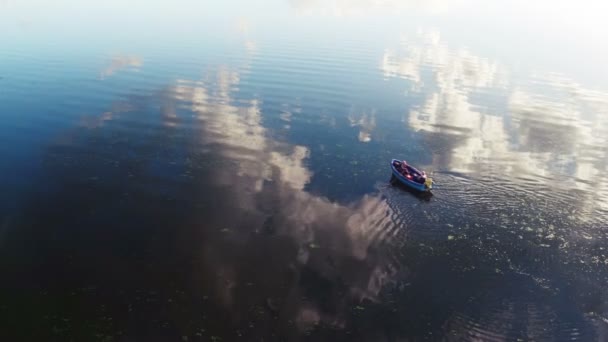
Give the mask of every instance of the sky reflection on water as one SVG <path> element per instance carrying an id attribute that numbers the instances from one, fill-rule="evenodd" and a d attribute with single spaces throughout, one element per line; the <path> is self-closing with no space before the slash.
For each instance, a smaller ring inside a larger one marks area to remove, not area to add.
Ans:
<path id="1" fill-rule="evenodd" d="M 0 208 L 1 336 L 14 339 L 99 340 L 307 340 L 603 340 L 607 338 L 608 220 L 607 140 L 608 94 L 604 78 L 607 70 L 596 59 L 607 51 L 596 44 L 607 31 L 598 29 L 597 8 L 560 2 L 550 9 L 554 19 L 571 18 L 537 48 L 528 39 L 544 34 L 550 19 L 528 20 L 547 8 L 516 4 L 516 12 L 494 4 L 482 10 L 470 2 L 268 1 L 267 7 L 242 3 L 183 2 L 179 4 L 98 2 L 86 5 L 64 0 L 50 7 L 40 2 L 2 2 L 5 55 L 0 71 L 0 100 L 4 124 L 0 129 L 0 182 L 5 190 Z M 432 196 L 421 196 L 389 183 L 388 160 L 402 157 L 432 173 L 439 186 Z M 579 43 L 570 40 L 572 32 L 593 32 L 593 36 Z M 555 44 L 567 44 L 562 56 L 554 51 Z M 529 37 L 512 38 L 530 29 Z M 476 30 L 496 19 L 484 32 Z"/>

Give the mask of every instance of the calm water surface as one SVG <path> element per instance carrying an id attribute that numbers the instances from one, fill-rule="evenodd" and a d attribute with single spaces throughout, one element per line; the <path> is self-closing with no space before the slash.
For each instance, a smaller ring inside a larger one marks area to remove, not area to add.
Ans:
<path id="1" fill-rule="evenodd" d="M 517 341 L 608 341 L 608 67 L 607 33 L 599 5 L 562 2 L 531 5 L 520 2 L 506 5 L 444 2 L 376 1 L 190 1 L 160 2 L 0 0 L 0 338 L 7 341 Z M 417 194 L 390 183 L 389 159 L 401 157 L 431 173 L 439 187 L 430 195 Z"/>

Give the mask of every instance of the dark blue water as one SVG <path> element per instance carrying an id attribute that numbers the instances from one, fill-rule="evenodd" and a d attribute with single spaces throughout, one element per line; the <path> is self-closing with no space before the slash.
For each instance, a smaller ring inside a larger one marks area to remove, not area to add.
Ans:
<path id="1" fill-rule="evenodd" d="M 349 1 L 179 2 L 54 2 L 0 1 L 0 339 L 8 341 L 377 341 L 602 341 L 608 339 L 608 76 L 605 26 L 600 5 L 563 2 L 498 4 Z M 419 194 L 390 182 L 390 159 L 405 159 L 429 173 L 438 185 L 430 194 Z"/>

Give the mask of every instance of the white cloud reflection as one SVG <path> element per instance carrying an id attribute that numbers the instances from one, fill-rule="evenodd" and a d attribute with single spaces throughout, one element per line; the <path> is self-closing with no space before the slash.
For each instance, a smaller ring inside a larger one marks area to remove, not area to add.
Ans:
<path id="1" fill-rule="evenodd" d="M 352 204 L 340 204 L 306 191 L 305 187 L 313 175 L 305 164 L 311 153 L 307 147 L 299 145 L 292 146 L 270 138 L 270 133 L 262 124 L 263 120 L 258 99 L 236 103 L 221 90 L 214 91 L 200 83 L 181 80 L 174 90 L 176 99 L 187 104 L 201 122 L 203 143 L 236 163 L 236 169 L 218 170 L 213 182 L 235 189 L 235 201 L 239 209 L 231 215 L 266 215 L 259 209 L 261 196 L 275 198 L 278 204 L 273 207 L 282 224 L 277 225 L 278 234 L 291 237 L 297 248 L 297 261 L 301 266 L 331 277 L 342 277 L 349 280 L 349 296 L 341 299 L 335 315 L 319 312 L 312 304 L 306 307 L 299 306 L 303 290 L 295 284 L 282 304 L 283 310 L 289 310 L 299 329 L 306 329 L 319 321 L 339 327 L 343 326 L 344 314 L 348 312 L 348 304 L 352 298 L 376 300 L 383 287 L 390 283 L 397 270 L 386 267 L 389 260 L 380 260 L 376 257 L 369 257 L 368 252 L 371 245 L 386 227 L 393 226 L 390 206 L 380 196 L 365 196 Z M 233 265 L 223 262 L 220 273 L 229 278 L 218 281 L 217 290 L 227 310 L 231 310 L 240 304 L 234 302 L 234 289 L 225 285 L 235 283 Z M 216 75 L 219 80 L 231 80 L 219 88 L 235 84 L 239 78 L 225 75 Z M 336 260 L 335 268 L 328 275 L 326 269 L 326 259 Z M 356 270 L 349 266 L 353 261 L 346 260 L 355 260 L 360 265 Z M 231 74 L 226 68 L 219 72 Z M 317 253 L 320 243 L 323 253 Z M 319 261 L 319 255 L 326 256 Z"/>
<path id="2" fill-rule="evenodd" d="M 143 66 L 143 59 L 140 57 L 129 55 L 120 55 L 112 57 L 109 65 L 102 70 L 99 76 L 102 80 L 112 75 L 121 70 L 130 68 L 136 70 Z"/>
<path id="3" fill-rule="evenodd" d="M 421 31 L 412 39 L 403 39 L 401 49 L 386 49 L 381 67 L 386 77 L 397 77 L 410 81 L 410 92 L 419 92 L 424 97 L 423 104 L 413 107 L 407 115 L 407 123 L 413 130 L 449 138 L 452 142 L 437 152 L 448 157 L 446 163 L 435 167 L 461 172 L 472 172 L 481 167 L 492 167 L 500 173 L 514 177 L 518 175 L 551 179 L 554 185 L 572 187 L 594 194 L 588 201 L 605 208 L 608 197 L 605 165 L 608 128 L 608 94 L 586 88 L 559 74 L 536 75 L 531 82 L 516 83 L 509 81 L 507 69 L 495 61 L 476 56 L 466 49 L 451 49 L 440 38 L 439 33 Z M 484 94 L 492 94 L 494 103 L 478 103 Z M 514 130 L 518 131 L 516 135 L 509 134 Z"/>
<path id="4" fill-rule="evenodd" d="M 239 83 L 239 76 L 225 68 L 220 68 L 216 75 L 215 90 L 208 90 L 203 82 L 180 80 L 173 90 L 175 98 L 188 106 L 197 116 L 201 123 L 205 134 L 201 136 L 205 144 L 213 146 L 231 160 L 238 161 L 236 179 L 230 174 L 223 172 L 219 176 L 221 183 L 232 184 L 249 190 L 242 193 L 253 196 L 265 190 L 265 182 L 272 181 L 268 186 L 279 189 L 283 207 L 287 217 L 295 222 L 302 230 L 290 232 L 298 236 L 304 247 L 315 240 L 315 230 L 310 228 L 323 222 L 322 226 L 335 226 L 347 220 L 349 235 L 352 239 L 346 246 L 356 246 L 349 254 L 364 259 L 366 251 L 365 230 L 372 227 L 368 221 L 379 221 L 370 211 L 373 207 L 381 216 L 385 216 L 388 209 L 378 197 L 364 197 L 359 203 L 352 206 L 344 206 L 316 196 L 303 190 L 312 177 L 312 172 L 306 167 L 305 162 L 310 155 L 309 148 L 300 145 L 290 146 L 270 138 L 268 129 L 263 126 L 259 100 L 252 100 L 237 104 L 230 98 L 228 89 Z M 374 123 L 374 115 L 363 115 L 357 122 L 368 127 Z M 255 200 L 246 196 L 239 196 L 254 210 Z M 365 215 L 361 214 L 361 208 L 368 208 Z M 229 177 L 222 181 L 221 177 Z"/>
<path id="5" fill-rule="evenodd" d="M 358 141 L 365 143 L 372 141 L 372 133 L 376 126 L 376 113 L 373 109 L 370 114 L 365 113 L 358 115 L 351 112 L 348 118 L 352 127 L 359 127 Z"/>
<path id="6" fill-rule="evenodd" d="M 392 210 L 381 196 L 365 196 L 353 203 L 341 204 L 307 191 L 306 187 L 314 174 L 306 165 L 311 152 L 306 146 L 289 144 L 273 138 L 273 132 L 263 124 L 262 103 L 260 99 L 236 100 L 231 96 L 239 87 L 241 71 L 249 69 L 247 62 L 239 68 L 221 67 L 208 73 L 203 81 L 179 79 L 170 91 L 178 106 L 192 112 L 200 124 L 201 133 L 201 145 L 209 151 L 220 154 L 233 163 L 234 167 L 218 169 L 213 176 L 213 182 L 234 189 L 234 204 L 239 208 L 232 215 L 267 216 L 260 207 L 261 198 L 272 197 L 279 203 L 273 206 L 274 213 L 284 224 L 277 224 L 278 233 L 292 238 L 297 247 L 297 261 L 301 266 L 313 269 L 329 277 L 342 277 L 349 280 L 349 293 L 356 298 L 367 298 L 374 301 L 386 284 L 390 283 L 398 269 L 387 267 L 390 261 L 369 256 L 368 252 L 372 243 L 377 242 L 386 227 L 394 227 Z M 348 307 L 340 308 L 337 315 L 321 314 L 312 305 L 308 307 L 292 307 L 299 302 L 302 295 L 300 287 L 295 285 L 283 306 L 294 310 L 291 315 L 302 329 L 320 321 L 337 326 L 343 326 L 343 313 L 348 312 Z M 237 290 L 225 285 L 235 283 L 235 266 L 221 261 L 222 278 L 217 285 L 223 304 L 229 309 L 235 307 L 233 292 Z M 361 128 L 360 140 L 364 142 L 371 140 L 371 132 L 375 126 L 375 112 L 351 116 L 352 124 Z M 335 269 L 326 275 L 326 259 L 336 260 Z M 281 119 L 286 122 L 291 121 L 291 112 L 286 109 L 281 113 Z M 352 260 L 356 260 L 359 267 L 352 270 Z M 348 305 L 349 300 L 345 297 L 340 305 Z M 319 243 L 323 252 L 319 253 Z M 320 261 L 319 255 L 325 255 Z"/>
<path id="7" fill-rule="evenodd" d="M 262 119 L 259 100 L 251 100 L 245 103 L 236 105 L 230 97 L 230 89 L 239 82 L 239 75 L 226 69 L 220 69 L 216 76 L 216 90 L 211 95 L 203 83 L 180 80 L 173 91 L 176 99 L 190 104 L 188 108 L 197 114 L 197 118 L 202 122 L 205 132 L 202 138 L 208 144 L 218 144 L 223 147 L 223 152 L 227 157 L 239 161 L 238 174 L 244 177 L 251 177 L 255 179 L 254 188 L 257 192 L 262 191 L 264 181 L 281 181 L 299 190 L 303 189 L 313 174 L 303 166 L 303 162 L 309 155 L 308 149 L 303 146 L 294 146 L 290 152 L 280 153 L 274 150 L 280 144 L 269 139 L 267 130 L 262 124 Z M 278 171 L 272 171 L 275 167 Z"/>

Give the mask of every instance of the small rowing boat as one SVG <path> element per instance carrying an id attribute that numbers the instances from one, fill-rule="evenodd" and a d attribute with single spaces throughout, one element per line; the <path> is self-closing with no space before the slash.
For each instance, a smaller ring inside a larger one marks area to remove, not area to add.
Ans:
<path id="1" fill-rule="evenodd" d="M 433 185 L 433 180 L 427 176 L 424 171 L 420 171 L 412 166 L 408 165 L 406 161 L 401 161 L 394 158 L 391 162 L 391 166 L 392 172 L 395 178 L 405 185 L 416 190 L 423 191 L 428 191 L 432 189 Z"/>

